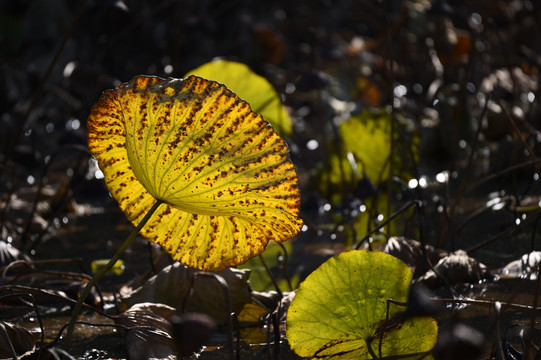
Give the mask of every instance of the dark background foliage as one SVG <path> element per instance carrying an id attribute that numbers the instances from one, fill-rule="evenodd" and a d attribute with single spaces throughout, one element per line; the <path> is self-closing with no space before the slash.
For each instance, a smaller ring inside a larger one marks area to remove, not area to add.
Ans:
<path id="1" fill-rule="evenodd" d="M 93 176 L 95 169 L 88 170 L 88 158 L 84 158 L 86 116 L 101 93 L 139 74 L 180 77 L 188 71 L 219 56 L 244 63 L 269 80 L 282 96 L 294 123 L 294 132 L 287 140 L 300 177 L 303 196 L 302 214 L 308 229 L 297 238 L 289 272 L 305 277 L 328 257 L 347 248 L 352 208 L 360 206 L 355 193 L 336 207 L 318 188 L 316 170 L 325 166 L 329 145 L 338 141 L 336 127 L 345 117 L 367 109 L 384 110 L 405 121 L 420 136 L 419 159 L 411 177 L 428 179 L 429 187 L 408 188 L 408 178 L 396 180 L 392 198 L 396 210 L 406 199 L 424 200 L 428 212 L 409 225 L 423 229 L 426 242 L 447 250 L 473 247 L 503 231 L 498 247 L 481 246 L 481 256 L 493 269 L 540 246 L 535 225 L 518 232 L 510 231 L 528 216 L 519 211 L 491 212 L 484 202 L 501 196 L 503 204 L 521 205 L 529 199 L 537 205 L 540 113 L 539 70 L 541 66 L 541 7 L 539 1 L 391 0 L 384 1 L 350 0 L 248 1 L 185 0 L 155 1 L 131 0 L 75 0 L 21 1 L 0 0 L 0 141 L 2 225 L 1 238 L 41 258 L 81 256 L 110 256 L 112 240 L 122 239 L 128 225 L 100 181 Z M 92 252 L 73 241 L 78 228 L 69 224 L 82 217 L 75 207 L 88 202 L 108 209 L 114 214 L 95 227 L 80 219 L 76 222 L 97 245 L 89 245 Z M 52 192 L 41 196 L 40 218 L 27 223 L 37 186 L 42 179 Z M 464 202 L 463 190 L 476 181 L 501 172 L 500 176 L 477 187 Z M 445 173 L 451 180 L 443 186 L 434 181 L 435 175 Z M 510 167 L 532 161 L 515 171 Z M 13 196 L 24 203 L 16 205 Z M 43 246 L 50 241 L 56 246 Z"/>

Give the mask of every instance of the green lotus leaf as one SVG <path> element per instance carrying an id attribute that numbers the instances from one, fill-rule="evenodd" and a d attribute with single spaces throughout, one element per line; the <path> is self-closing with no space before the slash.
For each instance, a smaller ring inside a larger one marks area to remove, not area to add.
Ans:
<path id="1" fill-rule="evenodd" d="M 244 262 L 264 251 L 269 240 L 284 241 L 296 235 L 303 224 L 298 217 L 300 199 L 297 176 L 284 141 L 262 117 L 251 110 L 249 105 L 221 84 L 194 76 L 183 79 L 163 79 L 151 76 L 138 76 L 116 89 L 106 91 L 92 109 L 88 119 L 88 139 L 89 147 L 104 174 L 107 187 L 133 225 L 139 224 L 145 215 L 158 201 L 163 202 L 140 232 L 144 237 L 162 246 L 176 260 L 195 269 L 218 271 Z"/>
<path id="2" fill-rule="evenodd" d="M 360 114 L 355 116 L 344 122 L 339 127 L 340 136 L 343 142 L 344 152 L 353 154 L 359 172 L 364 173 L 374 184 L 378 184 L 383 180 L 388 178 L 390 149 L 390 115 L 386 113 L 372 114 L 366 110 Z"/>
<path id="3" fill-rule="evenodd" d="M 318 185 L 320 191 L 334 203 L 338 203 L 346 193 L 353 192 L 362 178 L 366 177 L 377 187 L 389 178 L 390 166 L 390 147 L 391 115 L 384 111 L 375 111 L 365 110 L 340 124 L 339 129 L 340 145 L 336 148 L 334 141 L 329 148 L 329 154 L 325 165 L 320 169 Z M 413 133 L 405 120 L 397 116 L 397 125 L 394 133 L 395 151 L 393 161 L 393 175 L 410 180 L 413 171 L 414 165 L 418 157 L 417 153 L 418 137 Z"/>
<path id="4" fill-rule="evenodd" d="M 219 59 L 207 63 L 197 68 L 190 71 L 187 75 L 195 75 L 222 83 L 235 93 L 241 98 L 247 101 L 255 112 L 259 113 L 267 121 L 273 126 L 277 133 L 283 136 L 289 136 L 292 132 L 292 126 L 291 119 L 285 108 L 279 96 L 271 84 L 263 77 L 256 74 L 247 66 L 241 63 Z"/>
<path id="5" fill-rule="evenodd" d="M 385 253 L 357 250 L 343 253 L 325 262 L 302 282 L 288 310 L 286 335 L 292 349 L 302 357 L 322 359 L 372 359 L 368 345 L 377 356 L 382 359 L 394 356 L 401 359 L 412 359 L 431 358 L 428 352 L 434 347 L 437 337 L 437 325 L 434 319 L 426 317 L 410 318 L 376 336 L 377 329 L 389 319 L 406 309 L 401 306 L 387 303 L 390 299 L 400 302 L 407 302 L 412 276 L 412 272 L 406 264 L 394 257 Z"/>

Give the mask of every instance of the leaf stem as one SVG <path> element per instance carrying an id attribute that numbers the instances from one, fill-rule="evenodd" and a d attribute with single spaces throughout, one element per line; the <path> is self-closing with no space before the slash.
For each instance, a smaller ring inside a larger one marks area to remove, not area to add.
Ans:
<path id="1" fill-rule="evenodd" d="M 93 286 L 115 265 L 117 261 L 131 244 L 140 231 L 163 202 L 162 200 L 158 200 L 149 210 L 134 230 L 130 233 L 128 237 L 110 260 L 105 267 L 100 270 L 87 284 L 79 297 L 68 326 L 67 337 L 67 341 L 69 342 L 73 333 L 76 321 L 84 302 L 90 293 Z"/>

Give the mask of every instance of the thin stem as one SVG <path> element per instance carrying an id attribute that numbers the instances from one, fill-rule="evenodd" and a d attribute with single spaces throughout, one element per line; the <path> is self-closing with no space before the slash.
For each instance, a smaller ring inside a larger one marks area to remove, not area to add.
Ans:
<path id="1" fill-rule="evenodd" d="M 18 360 L 14 347 L 7 332 L 6 326 L 4 324 L 0 324 L 0 331 L 4 337 L 4 339 L 7 345 L 7 347 L 12 357 L 12 359 L 17 360 Z"/>
<path id="2" fill-rule="evenodd" d="M 374 338 L 370 337 L 365 340 L 367 347 L 367 349 L 369 353 L 372 357 L 373 360 L 378 360 L 380 359 L 374 352 L 372 348 L 371 344 Z"/>
<path id="3" fill-rule="evenodd" d="M 69 342 L 75 326 L 75 323 L 85 300 L 90 293 L 93 286 L 115 265 L 117 261 L 131 244 L 140 231 L 163 202 L 162 200 L 158 200 L 150 209 L 138 225 L 131 233 L 105 267 L 103 268 L 88 282 L 79 298 L 69 323 L 67 335 L 67 341 Z"/>
<path id="4" fill-rule="evenodd" d="M 279 242 L 276 242 L 277 245 L 279 245 L 284 253 L 284 259 L 281 265 L 282 266 L 284 275 L 288 284 L 289 290 L 289 291 L 293 291 L 294 290 L 288 273 L 288 255 L 287 250 L 283 244 Z"/>
<path id="5" fill-rule="evenodd" d="M 48 173 L 51 166 L 59 155 L 66 150 L 72 151 L 78 151 L 85 155 L 91 156 L 88 150 L 85 146 L 77 144 L 71 144 L 62 147 L 57 150 L 51 155 L 49 159 L 46 163 L 39 178 L 38 186 L 36 192 L 32 205 L 31 210 L 27 219 L 22 233 L 20 237 L 22 245 L 25 250 L 30 250 L 36 244 L 40 241 L 40 237 L 36 240 L 32 241 L 32 246 L 29 248 L 26 243 L 27 241 L 27 236 L 30 231 L 31 224 L 39 202 L 42 192 L 42 190 L 45 185 L 45 178 Z M 67 197 L 64 195 L 63 200 Z"/>
<path id="6" fill-rule="evenodd" d="M 69 28 L 49 65 L 37 89 L 34 93 L 29 106 L 26 111 L 22 120 L 20 121 L 15 133 L 8 144 L 4 157 L 2 161 L 2 165 L 6 165 L 19 139 L 23 132 L 24 127 L 28 120 L 30 115 L 43 91 L 53 69 L 63 51 L 64 47 L 71 36 L 72 35 L 82 13 L 84 8 L 85 0 L 80 0 L 72 21 Z"/>
<path id="7" fill-rule="evenodd" d="M 259 258 L 266 271 L 270 278 L 276 290 L 280 297 L 280 298 L 283 297 L 283 294 L 276 281 L 270 269 L 266 263 L 262 255 L 260 254 L 259 253 Z"/>
<path id="8" fill-rule="evenodd" d="M 389 91 L 391 108 L 390 117 L 389 151 L 389 173 L 387 181 L 387 210 L 385 215 L 388 219 L 392 213 L 392 194 L 393 170 L 395 147 L 394 137 L 396 120 L 395 111 L 395 96 L 394 92 L 395 82 L 395 76 L 392 31 L 392 27 L 390 23 L 389 14 L 389 10 L 386 11 L 385 20 L 387 31 L 388 58 L 390 81 L 390 87 Z M 390 9 L 389 1 L 384 1 L 385 8 Z M 390 224 L 386 231 L 390 234 Z"/>
<path id="9" fill-rule="evenodd" d="M 422 205 L 420 201 L 412 200 L 406 204 L 390 216 L 384 221 L 382 222 L 376 227 L 372 229 L 365 235 L 361 241 L 354 246 L 354 249 L 360 249 L 360 248 L 364 241 L 367 241 L 373 233 L 375 233 L 381 229 L 389 223 L 395 218 L 402 213 L 411 207 L 414 206 L 418 209 L 422 208 Z"/>
<path id="10" fill-rule="evenodd" d="M 233 316 L 234 314 L 231 309 L 231 302 L 229 290 L 229 286 L 223 277 L 215 273 L 209 272 L 199 272 L 194 274 L 193 278 L 201 276 L 208 277 L 215 279 L 223 290 L 224 294 L 226 308 L 227 318 L 226 318 L 229 353 L 229 360 L 235 360 L 234 356 L 233 333 Z M 237 355 L 238 358 L 238 352 Z"/>

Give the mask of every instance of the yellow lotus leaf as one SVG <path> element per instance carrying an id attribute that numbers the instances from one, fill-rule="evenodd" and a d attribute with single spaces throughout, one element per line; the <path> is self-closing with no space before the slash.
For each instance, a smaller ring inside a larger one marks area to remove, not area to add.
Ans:
<path id="1" fill-rule="evenodd" d="M 291 135 L 293 130 L 291 119 L 279 95 L 269 81 L 254 72 L 246 64 L 219 59 L 204 64 L 197 68 L 190 71 L 187 75 L 196 75 L 222 83 L 244 100 L 248 101 L 253 109 L 272 125 L 278 134 L 285 136 Z"/>
<path id="2" fill-rule="evenodd" d="M 297 175 L 288 153 L 288 148 L 283 140 L 262 117 L 251 110 L 250 106 L 221 84 L 194 76 L 183 79 L 165 79 L 149 76 L 138 76 L 114 89 L 106 91 L 92 109 L 88 119 L 89 147 L 104 174 L 107 187 L 131 222 L 137 224 L 158 200 L 163 202 L 140 232 L 144 237 L 160 245 L 182 264 L 199 269 L 218 271 L 230 266 L 242 263 L 262 252 L 270 239 L 284 241 L 296 235 L 303 224 L 298 217 L 300 200 Z"/>

